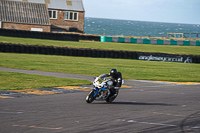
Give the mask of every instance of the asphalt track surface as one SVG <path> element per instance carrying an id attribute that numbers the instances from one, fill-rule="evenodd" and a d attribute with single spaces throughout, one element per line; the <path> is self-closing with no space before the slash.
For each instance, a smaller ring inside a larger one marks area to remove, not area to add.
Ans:
<path id="1" fill-rule="evenodd" d="M 132 86 L 131 88 L 121 89 L 119 95 L 113 103 L 107 103 L 104 101 L 95 101 L 91 104 L 85 103 L 85 98 L 88 92 L 80 91 L 72 91 L 68 93 L 42 96 L 32 95 L 25 95 L 9 99 L 0 99 L 0 133 L 91 133 L 119 132 L 122 133 L 200 133 L 200 85 L 187 85 L 171 83 L 147 81 L 141 80 L 126 80 L 124 85 Z M 71 78 L 76 78 L 81 79 L 85 77 L 82 75 L 71 75 Z M 91 80 L 92 76 L 85 76 L 87 80 Z M 23 70 L 11 69 L 16 72 Z M 0 68 L 0 71 L 6 70 L 4 68 Z M 54 75 L 60 73 L 50 73 Z"/>

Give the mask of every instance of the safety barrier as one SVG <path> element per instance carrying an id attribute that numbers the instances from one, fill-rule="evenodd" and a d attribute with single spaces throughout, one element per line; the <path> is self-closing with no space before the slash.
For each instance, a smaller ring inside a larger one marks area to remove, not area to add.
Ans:
<path id="1" fill-rule="evenodd" d="M 200 46 L 200 41 L 196 41 L 180 40 L 172 40 L 168 39 L 164 40 L 156 39 L 152 39 L 136 38 L 131 38 L 117 37 L 101 36 L 101 37 L 100 41 L 103 42 L 114 42 L 129 43 L 145 44 L 151 44 L 166 45 L 178 45 L 193 46 Z"/>
<path id="2" fill-rule="evenodd" d="M 103 50 L 93 49 L 82 49 L 63 47 L 44 46 L 31 45 L 13 44 L 4 43 L 0 43 L 0 52 L 17 53 L 23 53 L 38 54 L 57 55 L 72 56 L 91 57 L 108 58 L 112 58 L 131 59 L 137 59 L 137 55 L 136 52 L 120 51 Z"/>
<path id="3" fill-rule="evenodd" d="M 58 33 L 44 32 L 28 31 L 22 30 L 18 30 L 4 29 L 0 29 L 0 36 L 4 36 L 17 37 L 30 38 L 45 39 L 56 40 L 71 41 L 79 41 L 79 35 L 77 34 L 66 34 Z"/>
<path id="4" fill-rule="evenodd" d="M 30 31 L 18 30 L 4 29 L 0 29 L 0 36 L 4 36 L 17 37 L 29 38 L 46 39 L 54 40 L 71 41 L 87 40 L 96 41 L 100 41 L 100 36 L 95 35 L 79 34 L 74 34 L 58 33 L 42 32 Z"/>
<path id="5" fill-rule="evenodd" d="M 129 51 L 121 51 L 107 50 L 91 49 L 87 49 L 79 48 L 81 49 L 76 48 L 60 47 L 46 46 L 28 45 L 18 44 L 0 43 L 0 52 L 15 53 L 22 53 L 39 54 L 54 55 L 73 56 L 85 57 L 104 58 L 110 58 L 129 59 L 145 60 L 150 61 L 162 61 L 175 62 L 194 63 L 200 63 L 200 56 L 186 55 L 176 55 L 172 54 L 156 53 L 139 52 Z"/>
<path id="6" fill-rule="evenodd" d="M 80 34 L 79 36 L 79 40 L 83 40 L 96 41 L 100 41 L 100 36 L 94 35 Z"/>

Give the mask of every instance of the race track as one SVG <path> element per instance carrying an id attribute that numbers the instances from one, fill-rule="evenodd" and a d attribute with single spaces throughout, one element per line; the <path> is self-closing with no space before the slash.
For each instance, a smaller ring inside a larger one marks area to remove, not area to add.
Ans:
<path id="1" fill-rule="evenodd" d="M 118 97 L 113 103 L 109 103 L 96 101 L 91 104 L 85 103 L 85 98 L 88 92 L 76 91 L 64 94 L 47 95 L 43 96 L 25 95 L 8 99 L 0 99 L 0 132 L 3 133 L 74 133 L 103 133 L 107 132 L 110 133 L 114 132 L 127 133 L 200 133 L 200 85 L 185 85 L 181 84 L 135 80 L 128 80 L 124 83 L 132 88 L 121 89 Z"/>

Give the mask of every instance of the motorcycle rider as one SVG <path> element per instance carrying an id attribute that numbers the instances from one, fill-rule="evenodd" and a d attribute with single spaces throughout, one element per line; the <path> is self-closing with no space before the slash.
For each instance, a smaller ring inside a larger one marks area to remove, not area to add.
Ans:
<path id="1" fill-rule="evenodd" d="M 110 86 L 111 96 L 117 96 L 120 88 L 122 84 L 122 76 L 121 72 L 118 72 L 117 69 L 113 68 L 114 69 L 111 69 L 110 73 L 105 75 L 108 77 L 110 77 L 110 75 L 113 80 L 113 86 Z"/>

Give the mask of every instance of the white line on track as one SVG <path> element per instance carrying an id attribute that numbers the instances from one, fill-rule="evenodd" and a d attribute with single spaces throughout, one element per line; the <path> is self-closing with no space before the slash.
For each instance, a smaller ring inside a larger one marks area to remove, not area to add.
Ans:
<path id="1" fill-rule="evenodd" d="M 131 123 L 145 124 L 153 125 L 162 126 L 174 127 L 177 127 L 177 125 L 168 124 L 158 123 L 147 122 L 143 122 L 132 120 L 116 119 L 118 120 L 116 121 L 119 121 Z"/>
<path id="2" fill-rule="evenodd" d="M 25 112 L 23 112 L 0 112 L 0 114 L 21 114 Z"/>

